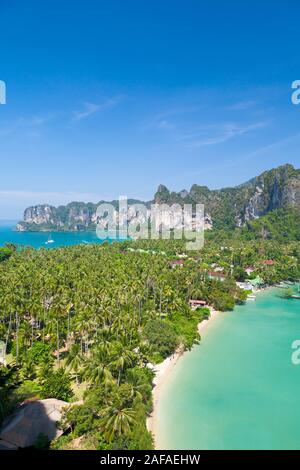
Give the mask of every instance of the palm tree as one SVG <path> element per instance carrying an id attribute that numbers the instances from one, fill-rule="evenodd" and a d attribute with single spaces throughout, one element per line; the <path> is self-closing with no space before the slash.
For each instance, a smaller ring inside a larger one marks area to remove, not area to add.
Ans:
<path id="1" fill-rule="evenodd" d="M 135 354 L 129 349 L 122 346 L 116 345 L 115 348 L 115 353 L 117 357 L 116 358 L 111 364 L 112 367 L 116 368 L 118 375 L 117 383 L 120 385 L 121 381 L 122 374 L 125 368 L 133 366 L 135 358 Z"/>
<path id="2" fill-rule="evenodd" d="M 79 374 L 78 373 L 84 361 L 83 357 L 81 353 L 80 345 L 78 344 L 72 344 L 68 353 L 66 360 L 66 366 L 71 368 L 73 370 L 77 385 L 78 385 L 78 378 Z"/>
<path id="3" fill-rule="evenodd" d="M 95 384 L 101 384 L 99 383 L 109 384 L 114 382 L 114 378 L 110 369 L 111 365 L 111 360 L 108 348 L 100 345 L 93 353 L 91 358 L 86 362 L 84 377 L 92 383 Z"/>
<path id="4" fill-rule="evenodd" d="M 103 431 L 105 438 L 108 442 L 112 442 L 114 439 L 123 435 L 127 436 L 130 434 L 132 427 L 136 420 L 135 421 L 136 412 L 131 408 L 122 408 L 115 406 L 111 406 L 103 409 L 101 414 L 104 415 L 100 421 L 100 425 Z"/>

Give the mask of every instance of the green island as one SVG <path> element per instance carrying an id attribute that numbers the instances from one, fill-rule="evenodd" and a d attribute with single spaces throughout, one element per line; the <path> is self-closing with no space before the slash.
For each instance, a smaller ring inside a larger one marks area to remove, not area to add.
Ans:
<path id="1" fill-rule="evenodd" d="M 0 339 L 4 345 L 5 364 L 0 365 L 0 423 L 22 403 L 35 399 L 54 398 L 66 402 L 60 423 L 62 435 L 50 442 L 41 434 L 35 442 L 36 448 L 68 449 L 130 449 L 152 449 L 154 445 L 153 435 L 147 430 L 146 422 L 152 411 L 153 365 L 160 363 L 180 348 L 187 351 L 201 340 L 197 325 L 208 318 L 212 309 L 226 311 L 244 303 L 251 292 L 241 284 L 251 284 L 255 288 L 278 284 L 282 281 L 295 282 L 300 278 L 299 212 L 291 208 L 286 210 L 277 210 L 234 230 L 214 229 L 206 232 L 206 241 L 203 249 L 197 252 L 185 252 L 185 240 L 142 240 L 118 242 L 110 244 L 64 247 L 49 250 L 17 247 L 9 244 L 0 250 Z M 282 296 L 288 296 L 290 291 L 283 289 Z"/>

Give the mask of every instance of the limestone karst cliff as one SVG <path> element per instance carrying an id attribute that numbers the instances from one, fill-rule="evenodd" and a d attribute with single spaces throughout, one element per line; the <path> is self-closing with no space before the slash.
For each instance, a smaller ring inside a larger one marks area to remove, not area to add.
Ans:
<path id="1" fill-rule="evenodd" d="M 170 204 L 204 204 L 205 210 L 205 228 L 217 227 L 232 228 L 244 225 L 247 221 L 255 219 L 267 214 L 273 210 L 291 207 L 300 208 L 300 170 L 295 169 L 292 165 L 288 164 L 265 172 L 245 183 L 236 187 L 217 190 L 211 190 L 207 187 L 194 184 L 189 191 L 184 189 L 179 192 L 170 192 L 166 186 L 160 184 L 152 202 Z M 65 230 L 81 231 L 94 229 L 97 222 L 96 210 L 99 204 L 78 202 L 73 202 L 65 206 L 55 207 L 45 204 L 27 208 L 24 213 L 24 218 L 16 227 L 18 231 Z M 140 203 L 141 201 L 129 200 L 127 204 Z M 111 203 L 117 208 L 117 200 Z M 146 203 L 149 209 L 151 201 Z"/>

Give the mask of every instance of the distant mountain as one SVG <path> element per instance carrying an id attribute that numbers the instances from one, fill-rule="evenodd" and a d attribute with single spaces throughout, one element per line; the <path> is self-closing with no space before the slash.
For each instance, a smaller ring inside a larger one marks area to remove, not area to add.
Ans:
<path id="1" fill-rule="evenodd" d="M 205 186 L 193 185 L 189 191 L 183 190 L 178 193 L 169 191 L 165 186 L 160 185 L 155 195 L 155 202 L 160 203 L 177 203 L 181 204 L 196 203 L 204 203 L 207 220 L 211 220 L 213 226 L 219 228 L 232 228 L 242 226 L 248 221 L 256 219 L 271 212 L 272 210 L 293 207 L 300 209 L 300 170 L 296 170 L 292 165 L 287 164 L 263 173 L 259 176 L 243 184 L 233 188 L 226 188 L 218 190 L 211 190 Z"/>
<path id="2" fill-rule="evenodd" d="M 152 202 L 169 204 L 179 203 L 180 205 L 201 203 L 205 205 L 206 228 L 226 228 L 230 229 L 243 226 L 249 221 L 257 219 L 277 209 L 286 209 L 292 207 L 300 211 L 300 171 L 289 164 L 274 169 L 267 171 L 245 183 L 236 187 L 217 190 L 211 190 L 207 187 L 194 184 L 189 191 L 185 190 L 178 192 L 170 192 L 166 186 L 160 184 Z M 96 225 L 96 210 L 99 204 L 77 202 L 73 202 L 65 206 L 54 207 L 47 204 L 30 207 L 25 210 L 23 221 L 18 223 L 16 229 L 20 231 L 69 231 L 93 230 Z M 128 200 L 128 204 L 139 203 L 143 202 L 136 200 Z M 117 207 L 119 201 L 112 201 L 113 206 Z M 151 202 L 146 202 L 148 208 Z"/>
<path id="3" fill-rule="evenodd" d="M 96 211 L 99 205 L 107 202 L 108 201 L 100 201 L 96 203 L 72 202 L 64 206 L 55 207 L 48 204 L 33 206 L 27 208 L 24 213 L 23 221 L 19 222 L 16 226 L 16 231 L 90 231 L 95 230 L 97 221 Z M 146 204 L 142 201 L 133 199 L 128 199 L 128 205 L 139 203 Z M 116 208 L 118 207 L 118 200 L 108 202 L 111 204 Z M 149 207 L 149 201 L 147 204 Z"/>

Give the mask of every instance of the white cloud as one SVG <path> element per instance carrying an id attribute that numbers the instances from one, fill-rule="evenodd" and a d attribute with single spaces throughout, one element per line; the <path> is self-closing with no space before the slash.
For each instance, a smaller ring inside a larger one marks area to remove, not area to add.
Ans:
<path id="1" fill-rule="evenodd" d="M 198 106 L 189 106 L 174 108 L 165 111 L 157 114 L 148 121 L 144 126 L 145 129 L 156 129 L 165 130 L 177 128 L 179 124 L 175 124 L 173 121 L 178 121 L 178 117 L 185 114 L 191 114 L 195 113 L 200 110 L 203 106 Z M 168 118 L 172 118 L 172 121 L 170 119 Z"/>
<path id="2" fill-rule="evenodd" d="M 257 104 L 257 102 L 253 100 L 249 100 L 247 101 L 242 101 L 238 102 L 228 108 L 231 110 L 246 110 L 253 107 Z"/>
<path id="3" fill-rule="evenodd" d="M 172 129 L 176 126 L 174 124 L 166 120 L 163 120 L 158 123 L 158 128 L 161 129 Z"/>
<path id="4" fill-rule="evenodd" d="M 190 146 L 194 147 L 198 147 L 214 145 L 226 142 L 236 137 L 240 136 L 245 135 L 253 131 L 267 127 L 269 123 L 265 121 L 244 125 L 233 123 L 224 123 L 220 125 L 205 126 L 197 130 L 196 132 L 183 135 L 183 136 L 180 140 L 188 141 Z"/>
<path id="5" fill-rule="evenodd" d="M 106 100 L 99 104 L 88 102 L 83 103 L 83 110 L 79 111 L 74 111 L 73 114 L 73 121 L 80 121 L 100 111 L 104 111 L 110 109 L 111 109 L 117 106 L 123 98 L 122 94 L 114 97 L 106 99 Z"/>
<path id="6" fill-rule="evenodd" d="M 95 104 L 87 102 L 85 103 L 84 104 L 84 110 L 82 111 L 74 111 L 73 116 L 73 120 L 75 121 L 79 121 L 88 117 L 94 114 L 99 110 L 99 106 Z"/>
<path id="7" fill-rule="evenodd" d="M 49 204 L 55 206 L 64 205 L 73 201 L 84 202 L 92 202 L 97 203 L 102 200 L 111 200 L 111 198 L 102 195 L 102 197 L 98 194 L 93 193 L 67 192 L 39 192 L 16 190 L 2 190 L 0 193 L 0 218 L 20 218 L 27 207 L 42 204 Z"/>
<path id="8" fill-rule="evenodd" d="M 250 158 L 263 154 L 265 155 L 268 151 L 273 150 L 277 148 L 288 144 L 295 140 L 300 138 L 300 133 L 295 133 L 297 134 L 294 134 L 279 140 L 272 143 L 259 148 L 256 150 L 246 155 L 245 158 Z"/>
<path id="9" fill-rule="evenodd" d="M 41 128 L 45 124 L 53 118 L 53 115 L 30 115 L 28 116 L 22 116 L 4 126 L 0 128 L 0 136 L 4 136 L 9 135 L 16 132 L 25 131 L 34 132 L 34 130 Z"/>

